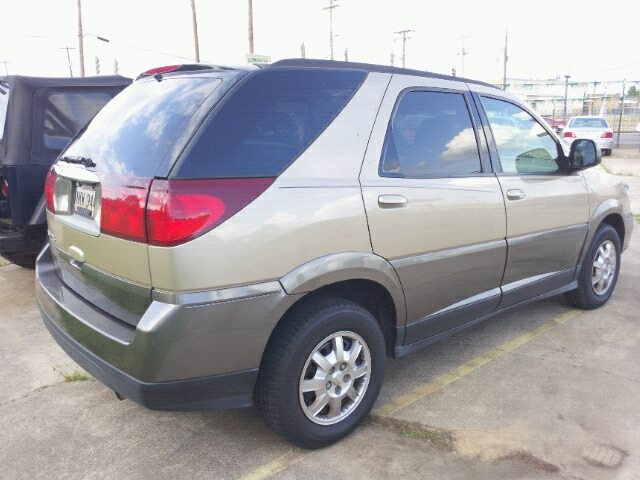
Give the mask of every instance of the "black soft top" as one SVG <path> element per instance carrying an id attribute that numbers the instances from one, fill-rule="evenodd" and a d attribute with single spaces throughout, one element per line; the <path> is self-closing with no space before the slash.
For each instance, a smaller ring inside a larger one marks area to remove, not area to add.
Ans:
<path id="1" fill-rule="evenodd" d="M 35 89 L 43 87 L 90 86 L 127 86 L 133 81 L 129 78 L 118 75 L 70 78 L 66 77 L 57 78 L 53 77 L 35 77 L 16 75 L 11 75 L 7 76 L 0 76 L 0 81 L 8 84 L 10 89 L 19 88 Z"/>
<path id="2" fill-rule="evenodd" d="M 93 88 L 104 89 L 124 88 L 132 83 L 132 79 L 118 75 L 71 78 L 35 77 L 15 75 L 0 76 L 0 83 L 9 86 L 10 92 L 3 138 L 0 148 L 0 165 L 18 165 L 31 163 L 34 150 L 32 143 L 34 106 L 38 105 L 39 100 L 36 94 L 40 89 L 53 88 L 89 89 Z M 36 163 L 51 163 L 57 154 L 53 151 L 43 160 L 37 160 Z"/>
<path id="3" fill-rule="evenodd" d="M 483 82 L 460 77 L 440 74 L 424 71 L 382 65 L 352 62 L 346 62 L 331 60 L 301 59 L 284 59 L 274 63 L 268 68 L 289 67 L 326 68 L 336 69 L 336 68 L 364 70 L 370 72 L 397 74 L 417 76 L 469 83 L 478 84 L 497 89 L 497 86 Z"/>

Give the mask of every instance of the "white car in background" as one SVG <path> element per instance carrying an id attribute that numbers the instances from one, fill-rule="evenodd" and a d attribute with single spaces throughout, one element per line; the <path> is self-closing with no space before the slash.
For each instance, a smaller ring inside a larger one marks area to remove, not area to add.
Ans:
<path id="1" fill-rule="evenodd" d="M 590 139 L 596 142 L 597 146 L 601 149 L 603 156 L 611 155 L 613 142 L 613 130 L 604 118 L 595 116 L 577 116 L 570 119 L 563 131 L 563 140 L 569 147 L 577 139 Z"/>

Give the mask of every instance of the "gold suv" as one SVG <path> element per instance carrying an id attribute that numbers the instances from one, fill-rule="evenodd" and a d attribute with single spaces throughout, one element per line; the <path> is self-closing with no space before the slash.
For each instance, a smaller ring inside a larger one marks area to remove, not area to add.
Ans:
<path id="1" fill-rule="evenodd" d="M 404 355 L 516 305 L 562 293 L 576 306 L 593 309 L 607 302 L 615 287 L 622 252 L 628 244 L 633 223 L 626 186 L 597 167 L 601 155 L 593 140 L 579 139 L 568 148 L 534 112 L 513 96 L 487 84 L 466 79 L 374 65 L 310 60 L 285 60 L 263 69 L 186 65 L 149 70 L 112 100 L 62 153 L 48 174 L 45 190 L 50 241 L 37 260 L 37 299 L 45 324 L 62 348 L 92 375 L 122 396 L 156 410 L 200 410 L 246 407 L 256 403 L 267 423 L 287 440 L 306 448 L 323 447 L 349 434 L 372 408 L 382 384 L 385 358 Z"/>

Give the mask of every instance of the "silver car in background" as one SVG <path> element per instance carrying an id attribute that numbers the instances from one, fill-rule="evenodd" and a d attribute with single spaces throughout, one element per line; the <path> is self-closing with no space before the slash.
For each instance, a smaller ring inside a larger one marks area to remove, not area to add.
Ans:
<path id="1" fill-rule="evenodd" d="M 577 139 L 589 139 L 594 140 L 605 156 L 611 155 L 613 143 L 613 131 L 605 118 L 594 116 L 577 116 L 570 119 L 567 125 L 564 129 L 563 138 L 564 142 L 569 146 Z"/>

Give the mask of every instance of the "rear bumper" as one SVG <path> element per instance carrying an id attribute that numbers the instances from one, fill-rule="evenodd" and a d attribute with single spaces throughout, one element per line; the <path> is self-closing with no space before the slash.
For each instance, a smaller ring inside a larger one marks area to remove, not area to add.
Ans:
<path id="1" fill-rule="evenodd" d="M 38 224 L 25 226 L 23 231 L 4 227 L 0 225 L 0 253 L 14 253 L 19 252 L 37 254 L 42 248 L 45 242 L 46 236 L 46 224 Z"/>
<path id="2" fill-rule="evenodd" d="M 0 253 L 8 253 L 21 252 L 26 249 L 26 245 L 25 238 L 24 234 L 20 232 L 0 230 Z"/>
<path id="3" fill-rule="evenodd" d="M 271 282 L 258 295 L 237 297 L 200 292 L 193 294 L 194 303 L 184 303 L 190 295 L 164 295 L 170 303 L 154 300 L 135 327 L 99 309 L 67 287 L 58 276 L 48 245 L 40 255 L 36 264 L 36 299 L 46 326 L 62 349 L 82 367 L 105 385 L 132 400 L 148 408 L 164 410 L 214 410 L 250 406 L 261 357 L 271 332 L 280 318 L 299 296 L 287 295 L 278 282 Z M 255 285 L 247 291 L 256 292 Z"/>

